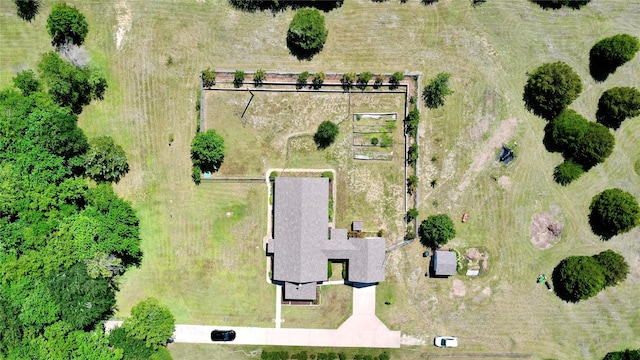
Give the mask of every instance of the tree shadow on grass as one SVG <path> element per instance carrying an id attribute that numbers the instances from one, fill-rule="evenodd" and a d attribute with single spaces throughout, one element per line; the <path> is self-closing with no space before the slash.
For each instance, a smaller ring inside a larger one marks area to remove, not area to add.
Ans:
<path id="1" fill-rule="evenodd" d="M 529 0 L 534 3 L 535 3 L 545 10 L 556 10 L 561 8 L 565 6 L 575 10 L 579 9 L 583 6 L 590 2 L 590 0 Z"/>
<path id="2" fill-rule="evenodd" d="M 590 74 L 594 80 L 598 82 L 602 82 L 606 80 L 610 74 L 615 72 L 616 68 L 607 63 L 593 54 L 591 52 L 590 56 L 589 67 Z"/>
<path id="3" fill-rule="evenodd" d="M 287 46 L 289 50 L 291 55 L 295 56 L 299 60 L 304 60 L 308 61 L 312 60 L 314 56 L 320 52 L 322 48 L 310 50 L 304 49 L 295 44 L 289 36 L 287 36 Z"/>
<path id="4" fill-rule="evenodd" d="M 596 214 L 592 211 L 589 215 L 589 223 L 591 227 L 593 233 L 600 236 L 601 240 L 606 241 L 610 240 L 614 236 L 616 235 L 609 226 L 605 226 L 602 219 Z"/>
<path id="5" fill-rule="evenodd" d="M 249 12 L 263 11 L 268 10 L 275 14 L 275 13 L 284 11 L 288 8 L 295 10 L 302 8 L 314 8 L 326 12 L 339 8 L 343 5 L 344 0 L 281 0 L 277 1 L 271 0 L 229 0 L 229 2 L 234 8 Z"/>

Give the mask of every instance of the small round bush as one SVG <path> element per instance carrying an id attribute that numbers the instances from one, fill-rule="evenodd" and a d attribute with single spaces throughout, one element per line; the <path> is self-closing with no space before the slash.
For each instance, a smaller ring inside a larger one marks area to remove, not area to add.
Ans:
<path id="1" fill-rule="evenodd" d="M 640 217 L 640 207 L 637 201 L 633 195 L 627 192 L 617 188 L 606 190 L 593 197 L 590 208 L 589 222 L 594 233 L 607 239 L 619 234 L 627 232 L 634 228 L 638 224 Z"/>
<path id="2" fill-rule="evenodd" d="M 321 51 L 328 36 L 328 31 L 325 26 L 324 17 L 317 9 L 307 9 L 300 9 L 294 16 L 293 20 L 291 21 L 287 35 L 287 44 L 292 54 L 299 58 L 309 59 Z"/>
<path id="3" fill-rule="evenodd" d="M 523 99 L 527 109 L 531 111 L 535 114 L 549 120 L 553 119 L 578 97 L 582 90 L 582 84 L 581 79 L 573 70 L 570 66 L 563 62 L 556 62 L 552 63 L 545 63 L 530 73 L 526 84 L 524 88 Z"/>
<path id="4" fill-rule="evenodd" d="M 590 51 L 590 71 L 593 78 L 598 81 L 603 81 L 620 66 L 633 59 L 636 53 L 640 48 L 640 43 L 637 37 L 626 34 L 618 34 L 613 36 L 602 39 L 595 44 Z"/>
<path id="5" fill-rule="evenodd" d="M 584 172 L 584 170 L 582 166 L 569 159 L 563 162 L 555 168 L 553 175 L 556 182 L 561 185 L 565 186 L 569 184 L 573 181 L 579 178 Z"/>
<path id="6" fill-rule="evenodd" d="M 556 294 L 565 301 L 576 302 L 587 299 L 597 294 L 604 288 L 606 281 L 604 271 L 600 264 L 592 256 L 571 256 L 562 260 L 556 267 L 553 272 L 552 277 Z"/>

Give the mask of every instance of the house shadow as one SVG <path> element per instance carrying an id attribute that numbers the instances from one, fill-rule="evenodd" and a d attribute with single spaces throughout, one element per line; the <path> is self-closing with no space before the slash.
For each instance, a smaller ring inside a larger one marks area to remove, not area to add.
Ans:
<path id="1" fill-rule="evenodd" d="M 350 286 L 356 288 L 364 288 L 372 286 L 375 286 L 379 284 L 378 282 L 372 283 L 368 283 L 350 282 L 345 280 L 345 285 Z"/>

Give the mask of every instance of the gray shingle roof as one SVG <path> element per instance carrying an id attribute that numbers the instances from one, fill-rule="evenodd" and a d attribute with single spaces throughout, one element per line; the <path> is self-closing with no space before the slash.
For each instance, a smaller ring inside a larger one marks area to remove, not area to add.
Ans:
<path id="1" fill-rule="evenodd" d="M 457 265 L 457 261 L 456 254 L 450 251 L 435 251 L 434 258 L 434 270 L 436 275 L 452 275 L 456 274 Z"/>
<path id="2" fill-rule="evenodd" d="M 382 238 L 347 238 L 347 229 L 331 229 L 329 235 L 328 218 L 328 178 L 297 178 L 277 177 L 275 181 L 274 208 L 274 239 L 269 240 L 268 252 L 273 254 L 273 280 L 285 281 L 285 293 L 289 299 L 315 299 L 315 292 L 299 290 L 295 284 L 315 283 L 327 280 L 327 261 L 332 260 L 348 260 L 348 280 L 353 282 L 372 283 L 384 280 L 384 270 L 383 265 L 386 241 Z M 312 296 L 305 298 L 301 296 Z"/>
<path id="3" fill-rule="evenodd" d="M 316 291 L 317 283 L 295 284 L 289 282 L 285 282 L 284 291 L 284 299 L 289 300 L 312 300 L 316 298 Z"/>

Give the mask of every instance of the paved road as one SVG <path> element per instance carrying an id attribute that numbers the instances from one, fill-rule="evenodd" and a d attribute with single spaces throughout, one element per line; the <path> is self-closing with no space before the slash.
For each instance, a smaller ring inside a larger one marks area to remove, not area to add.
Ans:
<path id="1" fill-rule="evenodd" d="M 249 345 L 276 345 L 299 346 L 336 347 L 400 348 L 401 331 L 391 331 L 375 316 L 375 285 L 363 288 L 353 288 L 353 314 L 337 329 L 266 328 L 246 327 L 239 327 L 224 325 L 176 325 L 175 342 L 196 343 L 206 343 L 213 344 L 210 338 L 210 332 L 215 329 L 234 329 L 236 333 L 236 339 L 228 344 Z M 118 322 L 110 321 L 106 323 L 107 328 L 117 326 Z"/>

